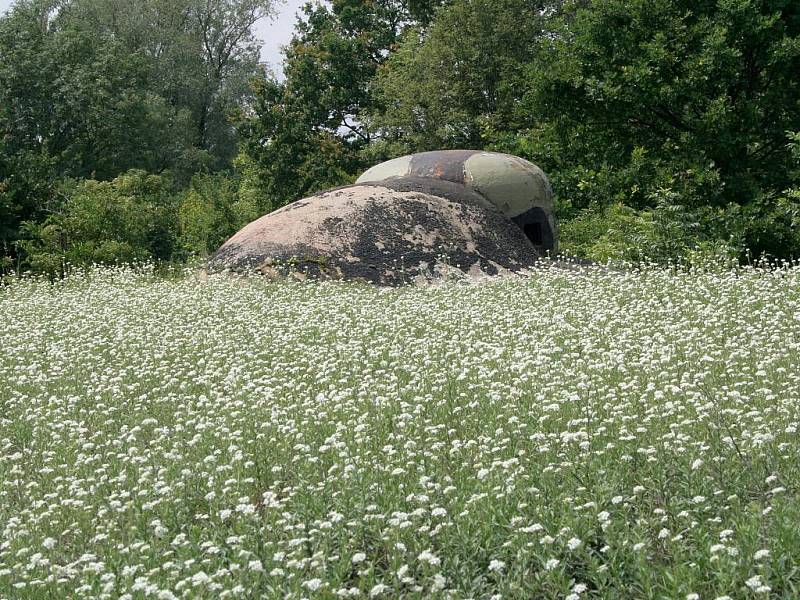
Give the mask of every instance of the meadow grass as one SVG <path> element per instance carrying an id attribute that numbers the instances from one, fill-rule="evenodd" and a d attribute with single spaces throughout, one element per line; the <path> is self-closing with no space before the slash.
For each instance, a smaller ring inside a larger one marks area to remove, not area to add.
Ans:
<path id="1" fill-rule="evenodd" d="M 544 269 L 530 278 L 390 290 L 343 283 L 272 283 L 259 279 L 166 280 L 122 269 L 97 270 L 54 285 L 29 278 L 0 289 L 0 598 L 570 598 L 791 598 L 800 595 L 800 439 L 800 268 L 769 269 L 746 268 L 722 272 L 681 272 L 652 268 L 630 271 Z"/>

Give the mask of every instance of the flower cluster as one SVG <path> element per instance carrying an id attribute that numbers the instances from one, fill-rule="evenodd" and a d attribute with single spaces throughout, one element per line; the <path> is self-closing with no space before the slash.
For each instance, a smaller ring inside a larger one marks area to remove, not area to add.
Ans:
<path id="1" fill-rule="evenodd" d="M 431 598 L 629 597 L 634 589 L 669 598 L 764 597 L 800 589 L 800 546 L 797 538 L 800 392 L 800 269 L 788 268 L 707 273 L 662 270 L 542 269 L 529 277 L 391 290 L 341 283 L 271 283 L 257 278 L 161 279 L 122 269 L 99 270 L 54 284 L 28 278 L 0 288 L 0 563 L 0 598 L 157 598 Z"/>

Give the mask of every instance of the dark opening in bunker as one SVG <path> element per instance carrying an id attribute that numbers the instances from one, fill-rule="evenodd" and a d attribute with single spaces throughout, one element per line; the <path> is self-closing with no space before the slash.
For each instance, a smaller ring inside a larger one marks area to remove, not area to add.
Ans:
<path id="1" fill-rule="evenodd" d="M 543 235 L 542 224 L 539 222 L 535 222 L 523 225 L 523 230 L 526 236 L 534 245 L 539 246 L 543 245 Z"/>
<path id="2" fill-rule="evenodd" d="M 535 207 L 511 219 L 522 231 L 531 244 L 540 252 L 554 251 L 555 247 L 555 236 L 546 212 L 540 207 Z"/>

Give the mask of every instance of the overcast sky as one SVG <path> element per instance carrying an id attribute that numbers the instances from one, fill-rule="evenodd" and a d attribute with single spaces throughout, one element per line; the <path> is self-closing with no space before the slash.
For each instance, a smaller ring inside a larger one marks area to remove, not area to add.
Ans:
<path id="1" fill-rule="evenodd" d="M 277 76 L 283 78 L 280 69 L 280 64 L 282 60 L 281 47 L 290 41 L 296 19 L 296 15 L 307 0 L 289 0 L 279 6 L 279 13 L 273 20 L 263 19 L 257 26 L 257 37 L 261 39 L 264 44 L 261 51 L 262 60 L 268 63 L 274 70 Z M 1 4 L 6 0 L 0 0 Z"/>
<path id="2" fill-rule="evenodd" d="M 279 14 L 273 19 L 264 19 L 257 24 L 256 31 L 257 35 L 264 43 L 261 53 L 262 60 L 270 65 L 278 76 L 281 77 L 280 64 L 282 59 L 280 47 L 289 42 L 296 18 L 295 17 L 301 6 L 305 4 L 306 0 L 286 0 L 279 5 Z M 0 0 L 0 13 L 4 13 L 14 0 Z"/>

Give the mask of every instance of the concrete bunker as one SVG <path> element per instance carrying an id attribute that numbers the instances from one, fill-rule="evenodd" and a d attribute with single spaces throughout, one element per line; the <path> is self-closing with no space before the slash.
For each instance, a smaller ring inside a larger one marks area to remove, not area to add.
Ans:
<path id="1" fill-rule="evenodd" d="M 397 177 L 409 176 L 445 180 L 467 187 L 481 195 L 521 228 L 529 240 L 540 252 L 554 255 L 557 251 L 557 234 L 553 203 L 553 193 L 548 178 L 538 166 L 521 158 L 507 154 L 469 150 L 447 150 L 426 152 L 399 157 L 370 168 L 357 179 L 356 183 L 376 182 Z"/>
<path id="2" fill-rule="evenodd" d="M 267 275 L 362 280 L 388 286 L 440 278 L 456 272 L 467 275 L 492 275 L 502 272 L 518 272 L 533 266 L 544 255 L 558 251 L 551 186 L 542 171 L 530 162 L 506 154 L 461 150 L 419 153 L 394 159 L 370 168 L 353 185 L 326 191 L 297 201 L 253 221 L 232 237 L 209 259 L 211 270 L 256 271 Z"/>

